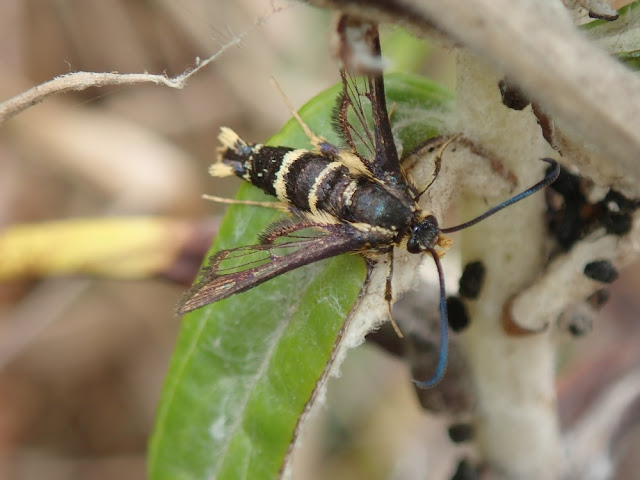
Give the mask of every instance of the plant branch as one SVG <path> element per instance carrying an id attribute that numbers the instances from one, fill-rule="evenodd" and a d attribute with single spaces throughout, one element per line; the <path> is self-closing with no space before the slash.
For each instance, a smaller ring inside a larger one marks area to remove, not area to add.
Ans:
<path id="1" fill-rule="evenodd" d="M 364 9 L 360 0 L 308 0 L 314 4 L 349 11 L 357 15 L 408 26 L 422 34 L 433 33 L 433 26 L 484 58 L 522 87 L 551 114 L 559 126 L 572 134 L 588 140 L 604 157 L 606 162 L 615 162 L 619 172 L 619 180 L 625 186 L 639 193 L 640 165 L 640 134 L 640 79 L 577 30 L 561 1 L 543 2 L 531 0 L 452 0 L 445 3 L 435 0 L 406 0 L 370 1 Z"/>
<path id="2" fill-rule="evenodd" d="M 597 260 L 608 260 L 618 268 L 623 268 L 636 260 L 640 254 L 640 246 L 638 242 L 640 235 L 640 221 L 638 215 L 634 215 L 632 232 L 622 238 L 611 234 L 606 236 L 603 230 L 597 231 L 577 244 L 570 251 L 554 260 L 547 268 L 546 273 L 529 288 L 516 297 L 511 308 L 513 319 L 521 327 L 534 330 L 545 327 L 544 320 L 557 318 L 574 302 L 583 300 L 598 289 L 602 288 L 603 284 L 587 277 L 584 273 L 584 268 L 587 263 Z M 546 302 L 540 302 L 540 298 L 544 298 Z"/>
<path id="3" fill-rule="evenodd" d="M 81 91 L 91 87 L 102 87 L 110 85 L 131 85 L 143 83 L 151 83 L 177 89 L 182 89 L 191 77 L 211 63 L 231 47 L 239 45 L 242 39 L 249 32 L 244 32 L 223 45 L 216 53 L 203 61 L 196 59 L 196 66 L 174 77 L 163 75 L 143 73 L 122 74 L 115 72 L 76 72 L 63 75 L 31 88 L 5 101 L 0 104 L 0 124 L 30 107 L 55 94 L 66 93 L 70 91 Z"/>

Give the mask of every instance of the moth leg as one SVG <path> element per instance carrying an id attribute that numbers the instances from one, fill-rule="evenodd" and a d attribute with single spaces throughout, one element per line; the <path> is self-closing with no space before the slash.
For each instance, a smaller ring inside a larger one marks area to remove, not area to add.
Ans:
<path id="1" fill-rule="evenodd" d="M 218 203 L 238 205 L 243 205 L 256 206 L 270 208 L 286 212 L 289 212 L 289 207 L 280 202 L 275 202 L 243 200 L 232 199 L 210 195 L 204 194 L 201 198 L 208 200 Z"/>
<path id="2" fill-rule="evenodd" d="M 395 102 L 393 102 L 390 106 L 388 110 L 388 116 L 390 122 L 394 113 L 397 107 L 397 103 Z"/>
<path id="3" fill-rule="evenodd" d="M 314 133 L 308 125 L 304 121 L 292 105 L 290 101 L 277 82 L 275 78 L 271 77 L 271 83 L 278 92 L 290 113 L 294 117 L 301 127 L 311 143 L 315 148 L 315 149 L 323 154 L 335 157 L 339 156 L 340 150 L 337 146 L 332 145 L 327 139 Z"/>
<path id="4" fill-rule="evenodd" d="M 391 249 L 388 254 L 387 259 L 387 263 L 388 267 L 386 279 L 385 290 L 384 298 L 387 303 L 388 311 L 389 318 L 393 328 L 399 338 L 405 338 L 399 327 L 395 321 L 392 312 L 392 302 L 393 298 L 392 291 L 393 263 L 393 249 Z"/>
<path id="5" fill-rule="evenodd" d="M 440 171 L 442 158 L 444 152 L 449 145 L 455 141 L 458 141 L 460 135 L 453 135 L 448 138 L 445 138 L 438 151 L 434 159 L 435 167 L 432 180 L 420 191 L 417 193 L 416 200 L 420 199 L 420 198 L 429 188 L 431 186 L 438 176 Z"/>

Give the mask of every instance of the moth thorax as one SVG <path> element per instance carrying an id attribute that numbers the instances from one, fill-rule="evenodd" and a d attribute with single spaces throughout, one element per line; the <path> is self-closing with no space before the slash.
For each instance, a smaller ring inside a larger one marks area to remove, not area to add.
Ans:
<path id="1" fill-rule="evenodd" d="M 420 253 L 433 248 L 437 245 L 438 240 L 440 236 L 440 231 L 436 217 L 429 215 L 412 226 L 411 226 L 409 238 L 407 241 L 407 250 L 411 253 Z"/>

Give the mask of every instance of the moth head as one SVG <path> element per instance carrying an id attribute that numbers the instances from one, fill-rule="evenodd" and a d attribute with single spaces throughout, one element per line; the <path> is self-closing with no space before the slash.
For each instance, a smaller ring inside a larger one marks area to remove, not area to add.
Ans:
<path id="1" fill-rule="evenodd" d="M 427 215 L 427 216 L 413 224 L 410 228 L 409 237 L 407 241 L 407 250 L 411 253 L 420 253 L 434 248 L 438 243 L 440 236 L 440 231 L 437 220 L 433 215 Z"/>

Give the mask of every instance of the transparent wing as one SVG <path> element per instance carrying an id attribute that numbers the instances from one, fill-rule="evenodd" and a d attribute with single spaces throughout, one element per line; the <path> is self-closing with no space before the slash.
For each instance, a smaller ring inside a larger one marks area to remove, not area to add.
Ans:
<path id="1" fill-rule="evenodd" d="M 359 236 L 353 234 L 353 228 L 347 225 L 327 226 L 324 233 L 307 236 L 303 230 L 316 225 L 301 224 L 296 228 L 287 227 L 287 233 L 276 238 L 272 233 L 274 240 L 267 243 L 221 251 L 213 255 L 200 280 L 188 291 L 175 312 L 180 315 L 225 298 L 248 290 L 279 275 L 311 263 L 345 253 L 360 250 L 364 245 L 364 240 Z"/>
<path id="2" fill-rule="evenodd" d="M 392 133 L 386 102 L 382 72 L 374 70 L 363 76 L 356 76 L 343 69 L 341 73 L 343 88 L 334 113 L 334 121 L 336 129 L 348 146 L 374 178 L 379 180 L 391 188 L 395 188 L 405 191 L 407 183 L 401 168 L 394 139 Z M 379 58 L 381 54 L 377 26 L 368 23 L 365 38 L 370 57 Z"/>
<path id="3" fill-rule="evenodd" d="M 370 85 L 368 78 L 355 76 L 341 69 L 340 73 L 342 80 L 343 90 L 338 99 L 334 116 L 334 121 L 337 131 L 353 153 L 358 156 L 369 171 L 373 173 L 373 164 L 375 157 L 375 139 L 373 129 Z"/>

